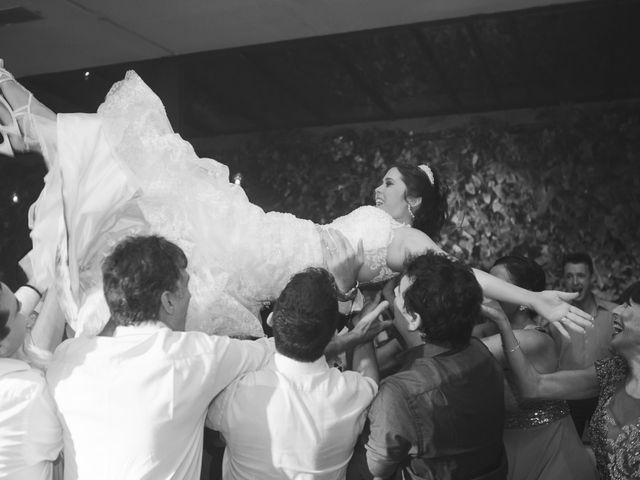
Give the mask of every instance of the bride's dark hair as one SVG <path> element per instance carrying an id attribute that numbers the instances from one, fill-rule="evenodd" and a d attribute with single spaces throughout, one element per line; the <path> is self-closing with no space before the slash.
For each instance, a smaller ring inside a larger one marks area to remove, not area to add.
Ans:
<path id="1" fill-rule="evenodd" d="M 406 196 L 410 196 L 421 198 L 421 204 L 417 209 L 412 210 L 414 217 L 412 227 L 417 229 L 425 233 L 436 242 L 437 238 L 448 217 L 447 192 L 446 186 L 441 181 L 440 176 L 433 166 L 429 166 L 433 175 L 433 183 L 424 170 L 412 164 L 404 163 L 400 163 L 395 165 L 400 173 L 407 188 Z"/>

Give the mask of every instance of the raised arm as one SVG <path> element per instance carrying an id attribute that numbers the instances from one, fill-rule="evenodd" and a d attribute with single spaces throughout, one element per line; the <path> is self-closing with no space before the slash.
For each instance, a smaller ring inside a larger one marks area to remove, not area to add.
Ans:
<path id="1" fill-rule="evenodd" d="M 549 335 L 534 329 L 526 329 L 522 330 L 515 330 L 513 333 L 522 351 L 537 371 L 547 373 L 555 372 L 557 370 L 558 360 L 554 341 Z M 481 339 L 501 366 L 510 366 L 504 352 L 501 335 L 496 334 L 481 338 Z"/>
<path id="2" fill-rule="evenodd" d="M 591 398 L 598 395 L 599 387 L 594 366 L 581 370 L 558 371 L 553 373 L 542 374 L 537 371 L 524 353 L 504 313 L 488 306 L 483 306 L 483 314 L 495 322 L 500 331 L 504 353 L 509 363 L 510 368 L 514 374 L 520 394 L 525 398 L 560 399 L 580 399 Z"/>
<path id="3" fill-rule="evenodd" d="M 578 294 L 555 291 L 533 292 L 504 281 L 479 269 L 473 269 L 474 274 L 483 290 L 485 296 L 496 300 L 529 307 L 548 320 L 554 322 L 563 322 L 569 329 L 578 330 L 592 327 L 592 317 L 578 308 L 567 303 L 575 298 Z M 427 251 L 445 252 L 421 231 L 411 228 L 395 230 L 394 237 L 388 251 L 388 265 L 395 271 L 402 271 L 405 261 L 409 258 L 421 255 Z"/>

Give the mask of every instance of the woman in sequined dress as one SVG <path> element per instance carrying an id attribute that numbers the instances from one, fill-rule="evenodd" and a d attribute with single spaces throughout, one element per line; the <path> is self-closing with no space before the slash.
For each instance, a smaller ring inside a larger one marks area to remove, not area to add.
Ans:
<path id="1" fill-rule="evenodd" d="M 514 387 L 503 350 L 501 338 L 498 334 L 481 338 L 488 348 L 505 369 L 505 419 L 504 442 L 508 460 L 508 480 L 596 480 L 595 466 L 582 443 L 572 421 L 565 401 L 523 400 Z M 535 313 L 529 309 L 502 302 L 500 306 L 507 317 L 524 353 L 539 372 L 549 373 L 557 370 L 558 361 L 554 342 L 547 330 L 538 325 Z M 524 257 L 510 255 L 497 259 L 490 271 L 491 274 L 508 282 L 533 291 L 543 291 L 546 284 L 545 273 L 537 263 Z"/>
<path id="2" fill-rule="evenodd" d="M 7 142 L 19 150 L 32 149 L 42 153 L 49 168 L 43 191 L 31 212 L 33 250 L 20 264 L 32 275 L 49 276 L 37 282 L 44 286 L 55 280 L 60 303 L 72 328 L 88 336 L 99 333 L 109 317 L 102 293 L 100 264 L 113 245 L 127 235 L 156 233 L 178 244 L 188 254 L 191 296 L 187 328 L 213 333 L 259 336 L 263 333 L 257 315 L 263 301 L 277 297 L 291 275 L 307 267 L 324 265 L 330 246 L 321 242 L 320 226 L 286 213 L 266 212 L 250 202 L 240 187 L 229 182 L 228 168 L 215 160 L 197 157 L 191 145 L 173 131 L 161 101 L 135 72 L 128 72 L 125 79 L 114 85 L 96 114 L 54 114 L 38 101 L 5 70 L 0 67 L 0 88 L 5 99 L 0 112 L 14 125 Z M 439 248 L 431 237 L 439 234 L 447 204 L 436 172 L 427 166 L 390 168 L 375 194 L 376 206 L 363 206 L 329 225 L 346 236 L 355 249 L 362 239 L 364 262 L 357 279 L 360 283 L 384 281 L 400 273 L 407 257 Z M 566 303 L 575 296 L 561 292 L 532 293 L 505 283 L 481 271 L 475 272 L 487 296 L 529 305 L 550 320 L 570 322 L 587 315 Z"/>
<path id="3" fill-rule="evenodd" d="M 628 299 L 614 310 L 614 333 L 611 344 L 614 356 L 598 361 L 587 369 L 549 373 L 539 373 L 523 353 L 506 317 L 494 308 L 486 307 L 485 312 L 499 327 L 510 367 L 514 373 L 519 390 L 526 399 L 582 399 L 599 395 L 598 405 L 590 423 L 590 435 L 599 474 L 602 480 L 617 480 L 640 479 L 640 285 L 636 285 L 628 294 Z"/>

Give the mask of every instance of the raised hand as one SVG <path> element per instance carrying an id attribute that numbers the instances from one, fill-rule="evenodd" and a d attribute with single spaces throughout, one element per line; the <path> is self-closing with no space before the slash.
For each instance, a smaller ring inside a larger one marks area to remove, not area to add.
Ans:
<path id="1" fill-rule="evenodd" d="M 366 342 L 371 340 L 383 330 L 390 327 L 393 323 L 392 320 L 384 320 L 381 315 L 389 306 L 389 301 L 380 301 L 381 293 L 379 292 L 373 301 L 366 304 L 363 309 L 354 320 L 354 326 L 353 333 L 357 334 L 362 342 Z"/>
<path id="2" fill-rule="evenodd" d="M 578 332 L 584 333 L 585 329 L 593 327 L 593 317 L 580 309 L 568 303 L 577 297 L 578 293 L 574 292 L 564 292 L 552 290 L 548 290 L 539 293 L 533 306 L 536 311 L 543 317 L 552 322 L 558 322 L 568 329 Z"/>
<path id="3" fill-rule="evenodd" d="M 338 289 L 343 293 L 348 291 L 356 285 L 358 274 L 364 262 L 364 254 L 362 240 L 358 244 L 355 251 L 346 237 L 340 232 L 334 229 L 325 229 L 320 232 L 321 241 L 323 246 L 323 254 L 327 266 L 327 270 L 334 276 Z"/>

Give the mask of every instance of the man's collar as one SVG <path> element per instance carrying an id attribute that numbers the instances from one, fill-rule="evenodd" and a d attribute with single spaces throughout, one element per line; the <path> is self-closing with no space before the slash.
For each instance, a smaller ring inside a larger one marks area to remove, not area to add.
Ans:
<path id="1" fill-rule="evenodd" d="M 31 367 L 24 361 L 12 358 L 0 358 L 0 376 L 19 371 L 25 371 L 30 370 Z"/>
<path id="2" fill-rule="evenodd" d="M 143 322 L 135 325 L 121 326 L 116 327 L 112 336 L 115 337 L 120 337 L 137 335 L 141 335 L 153 333 L 159 331 L 163 329 L 169 329 L 165 324 L 159 321 L 151 321 L 147 322 Z"/>
<path id="3" fill-rule="evenodd" d="M 447 352 L 452 349 L 445 347 L 430 343 L 427 342 L 423 344 L 409 349 L 402 353 L 400 358 L 402 362 L 414 360 L 418 358 L 431 358 L 436 356 Z"/>
<path id="4" fill-rule="evenodd" d="M 274 358 L 275 365 L 277 370 L 287 375 L 295 376 L 296 375 L 308 375 L 320 373 L 329 369 L 329 367 L 324 356 L 322 356 L 318 359 L 312 362 L 303 362 L 292 359 L 276 352 Z"/>

